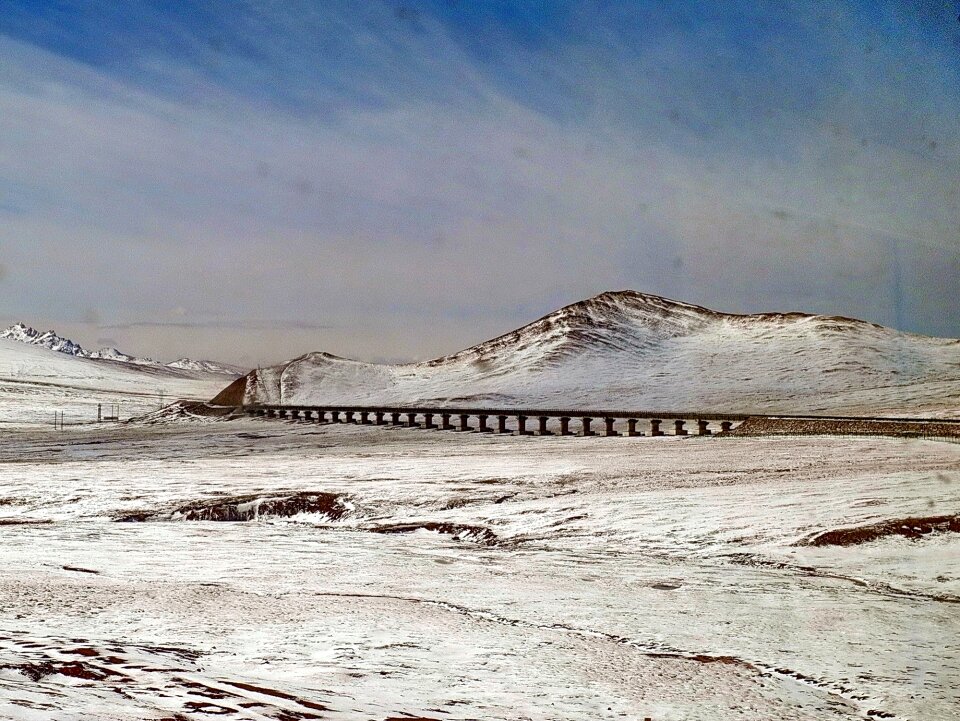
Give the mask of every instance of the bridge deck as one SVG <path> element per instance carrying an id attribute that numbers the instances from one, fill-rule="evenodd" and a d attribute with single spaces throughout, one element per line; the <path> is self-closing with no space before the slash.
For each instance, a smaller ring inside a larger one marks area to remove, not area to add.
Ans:
<path id="1" fill-rule="evenodd" d="M 524 416 L 531 418 L 543 416 L 553 418 L 567 417 L 572 418 L 659 419 L 693 419 L 711 421 L 742 421 L 753 418 L 808 420 L 861 421 L 960 424 L 960 419 L 948 419 L 925 417 L 859 416 L 848 416 L 825 414 L 800 414 L 723 412 L 688 410 L 646 410 L 503 408 L 456 407 L 436 406 L 381 406 L 335 405 L 249 404 L 242 407 L 244 411 L 259 410 L 329 412 L 408 413 L 440 415 L 444 414 L 477 416 L 481 415 L 493 417 L 500 415 L 511 417 Z"/>

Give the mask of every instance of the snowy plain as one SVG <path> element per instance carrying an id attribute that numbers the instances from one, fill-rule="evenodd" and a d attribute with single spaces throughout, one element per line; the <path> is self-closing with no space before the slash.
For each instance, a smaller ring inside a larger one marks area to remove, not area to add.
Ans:
<path id="1" fill-rule="evenodd" d="M 0 426 L 52 425 L 53 413 L 63 413 L 66 425 L 96 421 L 98 404 L 106 413 L 113 404 L 120 405 L 121 417 L 128 418 L 150 412 L 176 398 L 206 400 L 216 394 L 230 379 L 223 374 L 199 371 L 195 369 L 147 366 L 102 359 L 85 358 L 9 339 L 0 338 Z"/>
<path id="2" fill-rule="evenodd" d="M 197 367 L 157 367 L 81 357 L 0 338 L 0 718 L 44 721 L 209 719 L 574 719 L 895 719 L 960 719 L 960 541 L 956 532 L 919 533 L 924 523 L 942 529 L 960 524 L 960 443 L 872 437 L 525 437 L 241 418 L 227 421 L 156 410 L 165 398 L 212 398 L 230 380 Z M 960 343 L 909 336 L 858 321 L 802 315 L 731 316 L 642 294 L 620 293 L 572 305 L 508 335 L 432 362 L 379 367 L 317 353 L 251 374 L 244 382 L 246 400 L 400 403 L 408 401 L 553 404 L 956 415 L 960 412 Z M 884 527 L 881 537 L 852 545 L 812 544 L 827 531 Z M 95 424 L 96 406 L 116 403 L 132 422 Z M 66 430 L 52 430 L 52 412 L 66 413 Z"/>
<path id="3" fill-rule="evenodd" d="M 876 438 L 531 438 L 244 419 L 6 432 L 0 460 L 0 556 L 0 717 L 15 719 L 198 719 L 218 715 L 239 719 L 782 719 L 957 719 L 960 699 L 960 546 L 954 534 L 934 534 L 915 541 L 894 537 L 848 547 L 811 547 L 803 542 L 816 532 L 898 518 L 960 513 L 960 444 Z M 315 512 L 238 521 L 188 520 L 182 509 L 216 502 L 254 513 L 276 499 L 306 491 L 326 499 Z"/>

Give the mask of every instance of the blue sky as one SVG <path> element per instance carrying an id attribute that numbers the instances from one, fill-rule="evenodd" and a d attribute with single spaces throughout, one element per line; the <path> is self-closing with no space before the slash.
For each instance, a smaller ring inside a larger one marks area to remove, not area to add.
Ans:
<path id="1" fill-rule="evenodd" d="M 795 310 L 851 315 L 921 333 L 960 337 L 960 7 L 957 2 L 526 2 L 449 0 L 344 2 L 0 2 L 0 320 L 57 326 L 90 346 L 106 343 L 153 356 L 207 355 L 254 365 L 317 349 L 369 359 L 415 359 L 453 351 L 602 290 L 633 288 L 736 312 Z"/>

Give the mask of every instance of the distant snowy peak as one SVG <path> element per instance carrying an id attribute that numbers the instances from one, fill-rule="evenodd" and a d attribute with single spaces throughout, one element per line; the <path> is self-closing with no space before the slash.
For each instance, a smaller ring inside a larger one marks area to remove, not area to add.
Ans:
<path id="1" fill-rule="evenodd" d="M 88 353 L 78 344 L 68 339 L 63 338 L 51 330 L 41 332 L 20 322 L 1 332 L 0 337 L 18 341 L 26 344 L 38 346 L 70 355 L 82 357 L 88 357 Z"/>
<path id="2" fill-rule="evenodd" d="M 245 369 L 230 365 L 213 361 L 203 360 L 198 361 L 187 358 L 182 358 L 167 364 L 166 367 L 170 368 L 236 376 L 245 372 Z"/>
<path id="3" fill-rule="evenodd" d="M 165 365 L 156 360 L 129 355 L 111 347 L 102 348 L 96 351 L 89 351 L 73 341 L 62 337 L 52 330 L 41 332 L 21 322 L 11 326 L 0 333 L 0 338 L 8 339 L 77 357 L 95 360 L 103 360 L 131 365 L 215 374 L 236 376 L 242 374 L 244 370 L 230 365 L 206 360 L 197 361 L 187 358 L 181 358 Z"/>
<path id="4" fill-rule="evenodd" d="M 109 360 L 118 362 L 149 366 L 160 366 L 162 364 L 152 359 L 136 357 L 122 352 L 113 347 L 106 347 L 96 351 L 88 353 L 86 357 L 93 359 Z"/>

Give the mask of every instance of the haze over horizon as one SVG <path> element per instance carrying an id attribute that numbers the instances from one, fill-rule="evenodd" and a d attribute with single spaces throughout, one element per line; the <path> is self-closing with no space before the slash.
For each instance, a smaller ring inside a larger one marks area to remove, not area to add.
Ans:
<path id="1" fill-rule="evenodd" d="M 52 328 L 90 348 L 106 345 L 164 361 L 187 355 L 257 366 L 316 350 L 369 360 L 419 360 L 459 350 L 602 291 L 630 288 L 729 312 L 800 311 L 857 317 L 917 333 L 960 338 L 960 3 L 941 1 L 797 3 L 788 8 L 735 1 L 714 7 L 683 3 L 498 2 L 243 3 L 207 2 L 191 7 L 148 2 L 0 2 L 0 322 Z"/>

